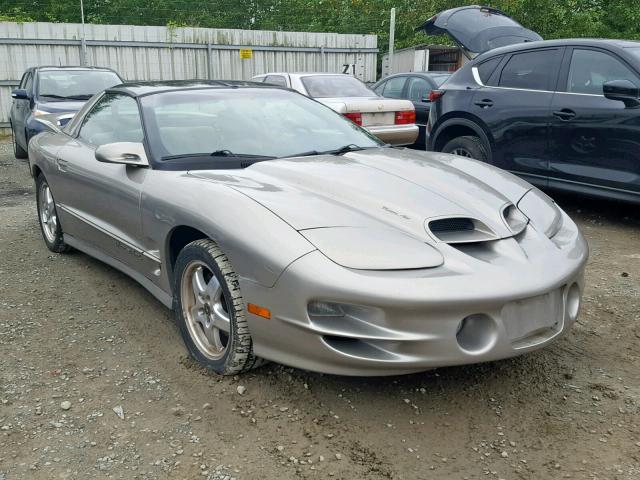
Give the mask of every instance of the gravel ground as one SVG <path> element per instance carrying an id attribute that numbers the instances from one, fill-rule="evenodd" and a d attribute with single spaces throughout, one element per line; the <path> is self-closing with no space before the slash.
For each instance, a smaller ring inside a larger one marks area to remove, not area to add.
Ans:
<path id="1" fill-rule="evenodd" d="M 422 479 L 640 479 L 640 216 L 637 207 L 563 197 L 558 200 L 581 226 L 591 246 L 584 306 L 580 319 L 569 335 L 545 350 L 514 359 L 482 365 L 441 369 L 421 374 L 381 378 L 351 378 L 322 375 L 270 364 L 240 378 L 223 378 L 204 372 L 189 360 L 170 312 L 127 276 L 83 254 L 56 255 L 45 249 L 36 220 L 34 190 L 25 162 L 14 159 L 8 143 L 0 143 L 0 443 L 0 480 L 117 478 L 130 479 L 216 479 L 364 478 Z"/>

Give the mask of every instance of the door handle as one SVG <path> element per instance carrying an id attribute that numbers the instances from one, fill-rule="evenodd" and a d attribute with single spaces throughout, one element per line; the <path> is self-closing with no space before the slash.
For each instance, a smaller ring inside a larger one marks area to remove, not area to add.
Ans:
<path id="1" fill-rule="evenodd" d="M 561 109 L 563 110 L 553 112 L 553 115 L 563 121 L 569 121 L 574 118 L 576 117 L 576 113 L 572 110 L 568 109 Z"/>
<path id="2" fill-rule="evenodd" d="M 478 106 L 482 108 L 488 108 L 493 106 L 493 101 L 489 99 L 484 99 L 473 103 Z"/>

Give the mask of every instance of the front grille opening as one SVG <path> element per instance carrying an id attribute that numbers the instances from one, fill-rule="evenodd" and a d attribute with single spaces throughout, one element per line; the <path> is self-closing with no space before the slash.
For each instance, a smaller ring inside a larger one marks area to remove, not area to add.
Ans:
<path id="1" fill-rule="evenodd" d="M 473 231 L 475 228 L 473 220 L 469 218 L 459 217 L 455 218 L 449 218 L 434 220 L 429 223 L 429 227 L 434 234 L 449 232 L 458 232 Z"/>

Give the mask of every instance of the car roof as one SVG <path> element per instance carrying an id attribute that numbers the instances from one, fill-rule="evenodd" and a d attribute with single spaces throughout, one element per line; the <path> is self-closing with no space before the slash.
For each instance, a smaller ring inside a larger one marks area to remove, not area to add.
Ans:
<path id="1" fill-rule="evenodd" d="M 38 66 L 33 68 L 34 70 L 41 71 L 65 70 L 84 71 L 93 71 L 97 70 L 102 71 L 106 71 L 115 72 L 111 69 L 106 67 L 98 67 L 76 66 Z"/>
<path id="2" fill-rule="evenodd" d="M 160 93 L 173 91 L 207 89 L 222 89 L 255 88 L 289 90 L 286 88 L 258 82 L 230 80 L 204 80 L 188 81 L 173 81 L 139 82 L 124 83 L 107 89 L 106 92 L 113 93 L 123 93 L 134 97 L 138 97 Z"/>
<path id="3" fill-rule="evenodd" d="M 285 75 L 301 77 L 306 76 L 352 76 L 350 75 L 337 72 L 269 72 L 263 74 L 257 75 L 254 77 L 260 77 L 272 75 Z"/>
<path id="4" fill-rule="evenodd" d="M 417 75 L 417 76 L 430 77 L 448 75 L 452 75 L 453 72 L 443 71 L 413 71 L 409 72 L 400 72 L 389 75 L 382 80 L 398 76 Z"/>
<path id="5" fill-rule="evenodd" d="M 584 46 L 611 48 L 619 48 L 640 47 L 640 41 L 608 39 L 575 38 L 577 39 L 568 39 L 546 40 L 531 42 L 519 43 L 493 49 L 488 51 L 477 57 L 477 59 L 481 59 L 498 54 L 501 54 L 538 48 L 549 47 Z"/>

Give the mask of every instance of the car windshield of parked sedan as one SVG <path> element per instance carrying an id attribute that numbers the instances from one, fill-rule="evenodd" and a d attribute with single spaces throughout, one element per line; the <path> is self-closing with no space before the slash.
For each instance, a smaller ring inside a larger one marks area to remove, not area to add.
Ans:
<path id="1" fill-rule="evenodd" d="M 314 75 L 312 76 L 305 76 L 301 79 L 303 84 L 309 95 L 314 98 L 362 97 L 377 97 L 378 95 L 367 87 L 366 85 L 354 77 L 346 75 Z"/>
<path id="2" fill-rule="evenodd" d="M 436 86 L 439 87 L 452 75 L 450 74 L 442 74 L 438 75 L 431 75 L 431 79 L 435 82 Z"/>
<path id="3" fill-rule="evenodd" d="M 166 92 L 141 97 L 141 103 L 149 147 L 153 158 L 160 161 L 179 161 L 183 159 L 197 157 L 209 157 L 211 165 L 221 161 L 220 157 L 281 157 L 317 154 L 350 146 L 354 149 L 380 147 L 382 143 L 366 131 L 327 107 L 300 94 L 286 90 L 257 88 L 240 88 L 236 89 L 209 89 Z"/>
<path id="4" fill-rule="evenodd" d="M 96 93 L 103 90 L 122 83 L 122 81 L 117 74 L 111 71 L 106 71 L 70 70 L 66 69 L 64 70 L 40 71 L 38 75 L 38 97 L 50 100 L 86 100 L 92 97 Z"/>

